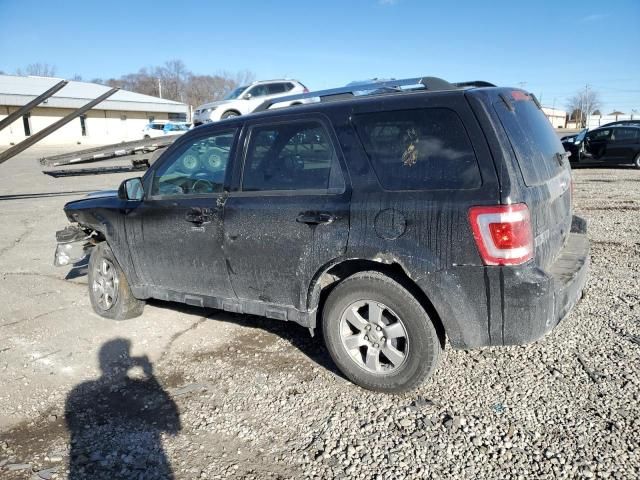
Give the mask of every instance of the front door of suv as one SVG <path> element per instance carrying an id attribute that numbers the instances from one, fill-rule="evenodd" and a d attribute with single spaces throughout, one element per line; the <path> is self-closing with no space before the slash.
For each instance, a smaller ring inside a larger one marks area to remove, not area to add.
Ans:
<path id="1" fill-rule="evenodd" d="M 127 214 L 125 226 L 136 273 L 143 284 L 161 291 L 169 291 L 187 294 L 232 298 L 233 294 L 222 249 L 222 210 L 225 196 L 224 187 L 228 167 L 231 162 L 237 131 L 227 127 L 214 130 L 208 128 L 197 135 L 190 135 L 179 140 L 158 162 L 145 178 L 145 198 L 139 206 Z"/>
<path id="2" fill-rule="evenodd" d="M 349 229 L 349 207 L 350 191 L 336 139 L 325 119 L 306 117 L 304 119 L 293 117 L 285 121 L 255 121 L 248 124 L 244 141 L 245 148 L 243 169 L 236 172 L 235 191 L 231 192 L 225 205 L 224 244 L 232 285 L 239 298 L 295 307 L 304 310 L 308 287 L 312 278 L 320 268 L 345 253 Z"/>

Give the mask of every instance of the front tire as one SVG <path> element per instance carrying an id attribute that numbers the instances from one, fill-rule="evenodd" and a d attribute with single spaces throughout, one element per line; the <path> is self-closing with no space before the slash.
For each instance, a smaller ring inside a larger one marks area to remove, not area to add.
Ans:
<path id="1" fill-rule="evenodd" d="M 638 154 L 635 158 L 634 162 L 634 166 L 639 169 L 640 169 L 640 153 L 638 153 Z"/>
<path id="2" fill-rule="evenodd" d="M 221 119 L 225 119 L 235 117 L 241 115 L 237 112 L 233 111 L 227 111 L 222 114 Z"/>
<path id="3" fill-rule="evenodd" d="M 102 242 L 93 248 L 88 265 L 88 280 L 90 301 L 95 312 L 102 317 L 117 320 L 122 320 L 136 317 L 142 314 L 145 302 L 135 298 L 132 293 L 125 275 L 114 256 L 110 248 L 106 242 Z"/>
<path id="4" fill-rule="evenodd" d="M 441 351 L 441 345 L 434 325 L 428 315 L 413 295 L 397 282 L 379 272 L 368 271 L 358 273 L 344 280 L 330 293 L 323 310 L 323 332 L 326 345 L 333 360 L 346 377 L 355 383 L 367 389 L 385 392 L 398 393 L 413 389 L 433 373 L 438 362 Z"/>

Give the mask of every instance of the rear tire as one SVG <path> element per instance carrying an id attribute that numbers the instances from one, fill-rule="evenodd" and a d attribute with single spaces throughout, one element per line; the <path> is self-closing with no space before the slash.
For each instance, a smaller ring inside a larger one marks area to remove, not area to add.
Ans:
<path id="1" fill-rule="evenodd" d="M 367 389 L 385 392 L 398 393 L 413 389 L 431 375 L 436 367 L 441 353 L 441 345 L 434 325 L 428 315 L 413 295 L 397 282 L 379 272 L 367 271 L 355 274 L 341 282 L 328 296 L 322 313 L 324 339 L 332 359 L 345 376 L 355 383 Z"/>
<path id="2" fill-rule="evenodd" d="M 110 248 L 106 242 L 102 242 L 93 248 L 89 262 L 88 271 L 89 296 L 94 311 L 102 317 L 117 320 L 122 320 L 136 317 L 142 314 L 145 302 L 134 297 L 130 289 L 125 275 L 114 256 Z"/>
<path id="3" fill-rule="evenodd" d="M 634 162 L 634 166 L 639 169 L 640 169 L 640 153 L 638 153 L 638 154 L 635 158 Z"/>

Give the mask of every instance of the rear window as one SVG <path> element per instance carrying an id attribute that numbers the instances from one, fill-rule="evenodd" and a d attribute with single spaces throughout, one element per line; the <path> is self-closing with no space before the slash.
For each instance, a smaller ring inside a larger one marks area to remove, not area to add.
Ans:
<path id="1" fill-rule="evenodd" d="M 413 190 L 468 189 L 481 186 L 481 177 L 476 157 L 465 129 L 459 117 L 454 111 L 444 108 L 429 108 L 425 109 L 400 110 L 361 114 L 354 117 L 354 124 L 375 172 L 383 188 L 387 190 Z"/>
<path id="2" fill-rule="evenodd" d="M 564 168 L 556 158 L 556 154 L 564 154 L 564 148 L 550 122 L 529 95 L 516 90 L 517 96 L 508 99 L 513 107 L 512 112 L 503 101 L 496 102 L 495 108 L 512 145 L 526 185 L 531 186 L 543 183 L 556 176 Z"/>

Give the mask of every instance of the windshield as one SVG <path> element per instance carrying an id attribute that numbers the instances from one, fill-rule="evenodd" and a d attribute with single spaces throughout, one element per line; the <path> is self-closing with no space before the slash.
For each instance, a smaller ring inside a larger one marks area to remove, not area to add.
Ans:
<path id="1" fill-rule="evenodd" d="M 232 91 L 226 96 L 223 98 L 226 100 L 230 100 L 238 98 L 242 93 L 242 92 L 248 88 L 248 86 L 242 86 L 237 88 Z"/>
<path id="2" fill-rule="evenodd" d="M 588 131 L 588 129 L 583 129 L 582 131 L 577 134 L 574 141 L 577 143 L 583 141 Z"/>

